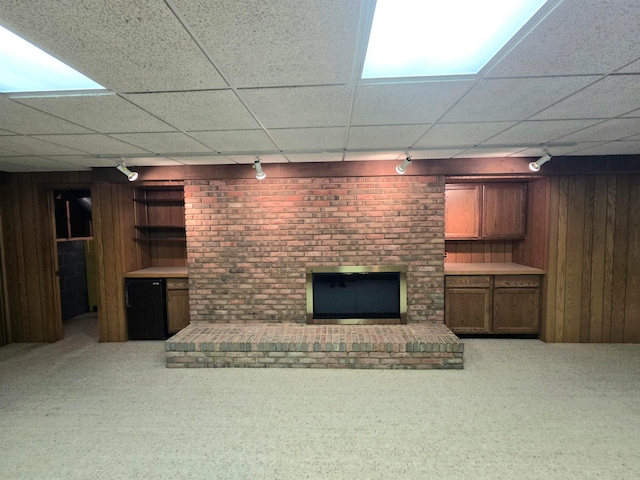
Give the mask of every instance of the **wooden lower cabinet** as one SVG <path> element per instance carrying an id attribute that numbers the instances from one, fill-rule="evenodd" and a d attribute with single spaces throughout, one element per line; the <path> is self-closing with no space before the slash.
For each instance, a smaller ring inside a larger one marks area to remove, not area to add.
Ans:
<path id="1" fill-rule="evenodd" d="M 446 324 L 453 332 L 478 333 L 489 333 L 491 330 L 491 305 L 490 290 L 487 288 L 449 288 L 446 292 L 445 300 Z"/>
<path id="2" fill-rule="evenodd" d="M 188 280 L 184 278 L 178 279 L 167 279 L 167 314 L 168 330 L 169 334 L 175 334 L 190 324 Z"/>
<path id="3" fill-rule="evenodd" d="M 539 329 L 540 299 L 539 289 L 540 279 L 538 275 L 493 275 L 489 276 L 447 276 L 445 294 L 445 323 L 455 333 L 467 334 L 471 333 L 502 334 L 537 334 Z"/>

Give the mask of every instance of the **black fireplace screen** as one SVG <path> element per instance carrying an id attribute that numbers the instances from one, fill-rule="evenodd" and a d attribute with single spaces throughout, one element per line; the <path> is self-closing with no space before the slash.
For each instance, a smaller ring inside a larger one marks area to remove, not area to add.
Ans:
<path id="1" fill-rule="evenodd" d="M 362 318 L 400 318 L 400 273 L 355 273 L 351 274 L 317 273 L 313 275 L 313 286 L 314 318 L 321 319 Z"/>
<path id="2" fill-rule="evenodd" d="M 308 309 L 308 321 L 361 319 L 366 320 L 383 319 L 388 320 L 397 319 L 399 323 L 403 318 L 406 311 L 406 281 L 404 277 L 404 272 L 396 271 L 332 271 L 308 271 L 307 279 Z M 353 267 L 354 270 L 368 270 L 362 267 Z M 349 268 L 340 268 L 345 270 Z"/>

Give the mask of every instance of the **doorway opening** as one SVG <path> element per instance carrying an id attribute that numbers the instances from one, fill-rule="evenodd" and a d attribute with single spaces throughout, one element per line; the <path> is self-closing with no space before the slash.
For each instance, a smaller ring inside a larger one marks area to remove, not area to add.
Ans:
<path id="1" fill-rule="evenodd" d="M 81 321 L 97 325 L 97 285 L 95 248 L 93 242 L 93 227 L 91 197 L 89 189 L 57 190 L 53 191 L 55 212 L 57 273 L 58 277 L 60 296 L 60 307 L 65 337 L 70 326 Z"/>

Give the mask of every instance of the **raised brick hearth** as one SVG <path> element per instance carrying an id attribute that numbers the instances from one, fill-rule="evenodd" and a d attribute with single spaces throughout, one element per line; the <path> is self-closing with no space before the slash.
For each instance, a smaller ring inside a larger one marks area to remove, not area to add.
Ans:
<path id="1" fill-rule="evenodd" d="M 404 325 L 303 325 L 291 323 L 219 323 L 195 322 L 165 342 L 166 364 L 169 368 L 239 367 L 355 368 L 382 369 L 462 369 L 464 344 L 441 322 L 429 322 Z"/>

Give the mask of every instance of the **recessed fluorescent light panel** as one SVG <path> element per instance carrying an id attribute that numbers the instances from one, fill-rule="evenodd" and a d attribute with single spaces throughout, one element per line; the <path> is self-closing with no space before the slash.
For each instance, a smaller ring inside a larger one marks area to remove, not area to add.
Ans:
<path id="1" fill-rule="evenodd" d="M 103 87 L 10 31 L 0 25 L 0 93 L 65 91 L 72 90 L 88 90 L 105 89 Z"/>
<path id="2" fill-rule="evenodd" d="M 361 79 L 403 77 L 463 75 L 477 74 L 522 28 L 548 0 L 377 0 Z"/>

